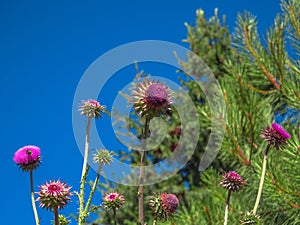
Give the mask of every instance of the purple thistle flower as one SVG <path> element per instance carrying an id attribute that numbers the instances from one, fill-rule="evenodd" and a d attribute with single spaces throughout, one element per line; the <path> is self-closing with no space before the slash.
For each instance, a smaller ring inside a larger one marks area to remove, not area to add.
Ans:
<path id="1" fill-rule="evenodd" d="M 13 159 L 16 164 L 20 166 L 20 168 L 24 171 L 32 171 L 38 167 L 40 163 L 40 148 L 36 146 L 32 145 L 28 145 L 21 148 L 17 151 L 14 154 L 14 155 Z"/>
<path id="2" fill-rule="evenodd" d="M 261 136 L 263 138 L 267 141 L 269 142 L 269 144 L 277 149 L 278 149 L 287 143 L 285 141 L 291 137 L 289 133 L 282 128 L 279 124 L 273 123 L 271 127 L 268 126 L 262 133 Z"/>
<path id="3" fill-rule="evenodd" d="M 67 185 L 59 180 L 55 181 L 46 182 L 46 184 L 39 186 L 40 190 L 40 191 L 35 194 L 38 194 L 39 196 L 36 201 L 40 201 L 40 202 L 39 206 L 43 208 L 49 209 L 53 211 L 55 209 L 61 209 L 65 206 L 66 206 L 69 201 L 71 201 L 70 196 L 73 194 L 70 192 L 71 186 Z"/>
<path id="4" fill-rule="evenodd" d="M 102 116 L 102 112 L 104 111 L 105 107 L 106 106 L 102 106 L 98 101 L 91 99 L 90 99 L 86 101 L 82 101 L 82 103 L 79 109 L 80 112 L 81 110 L 81 115 L 84 115 L 91 118 L 96 118 L 96 119 Z"/>
<path id="5" fill-rule="evenodd" d="M 161 198 L 164 211 L 166 213 L 170 215 L 174 214 L 179 204 L 179 201 L 176 195 L 172 194 L 168 194 L 165 193 L 161 194 Z"/>
<path id="6" fill-rule="evenodd" d="M 103 204 L 105 209 L 109 210 L 118 209 L 125 203 L 125 199 L 124 199 L 123 195 L 122 195 L 117 192 L 113 192 L 111 193 L 107 193 L 103 198 Z"/>
<path id="7" fill-rule="evenodd" d="M 163 114 L 167 114 L 171 112 L 170 106 L 172 103 L 171 96 L 171 92 L 168 87 L 163 84 L 164 83 L 154 82 L 154 80 L 150 81 L 146 79 L 142 82 L 137 84 L 135 89 L 133 91 L 133 95 L 134 109 L 138 112 L 140 116 L 145 116 L 152 117 L 159 116 Z"/>
<path id="8" fill-rule="evenodd" d="M 234 171 L 229 171 L 231 172 L 226 173 L 223 175 L 223 179 L 220 184 L 221 184 L 223 188 L 228 189 L 226 190 L 237 192 L 241 190 L 246 183 L 247 182 L 243 181 L 242 177 Z"/>
<path id="9" fill-rule="evenodd" d="M 161 193 L 161 194 L 154 193 L 154 195 L 150 197 L 149 205 L 152 210 L 152 212 L 155 217 L 165 219 L 169 219 L 173 216 L 177 209 L 179 205 L 179 201 L 176 195 L 172 194 Z"/>

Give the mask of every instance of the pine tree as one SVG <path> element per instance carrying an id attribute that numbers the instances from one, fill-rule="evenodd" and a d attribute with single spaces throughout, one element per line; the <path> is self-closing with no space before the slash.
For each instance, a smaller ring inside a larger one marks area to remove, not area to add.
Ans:
<path id="1" fill-rule="evenodd" d="M 238 15 L 237 24 L 233 34 L 229 34 L 225 16 L 219 19 L 217 9 L 214 16 L 207 20 L 202 9 L 197 10 L 196 25 L 186 25 L 188 34 L 185 42 L 189 43 L 191 51 L 200 56 L 213 72 L 221 87 L 226 107 L 226 115 L 224 119 L 225 135 L 223 143 L 217 157 L 209 168 L 200 173 L 198 167 L 211 131 L 211 112 L 204 92 L 188 74 L 183 74 L 180 78 L 181 85 L 187 88 L 199 114 L 200 134 L 197 147 L 191 160 L 175 175 L 166 181 L 145 187 L 145 196 L 150 196 L 154 192 L 171 192 L 177 194 L 181 203 L 174 224 L 222 224 L 227 192 L 220 186 L 222 172 L 233 170 L 237 171 L 243 177 L 247 184 L 244 190 L 236 194 L 232 200 L 229 215 L 230 224 L 239 224 L 242 217 L 253 208 L 258 188 L 261 171 L 261 164 L 263 152 L 267 145 L 264 139 L 260 136 L 262 131 L 274 121 L 281 124 L 292 136 L 283 150 L 272 149 L 270 153 L 262 199 L 259 206 L 258 214 L 263 224 L 300 224 L 300 218 L 300 152 L 300 134 L 299 130 L 300 118 L 299 112 L 300 108 L 300 46 L 300 3 L 296 0 L 286 0 L 281 3 L 282 13 L 275 18 L 274 22 L 265 35 L 258 35 L 256 18 L 248 12 Z M 180 126 L 180 119 L 175 111 L 172 115 L 167 137 L 163 141 L 159 148 L 148 153 L 147 162 L 152 164 L 169 155 L 172 151 L 172 147 L 179 141 L 176 132 Z M 137 188 L 118 185 L 118 189 L 127 200 L 127 206 L 118 212 L 118 220 L 125 225 L 137 224 Z M 106 212 L 100 211 L 99 218 L 95 223 L 106 224 L 112 224 L 112 216 Z M 129 156 L 125 150 L 122 155 L 133 164 L 139 164 L 139 154 Z M 182 63 L 183 68 L 197 68 L 192 58 L 186 63 Z M 152 221 L 150 209 L 145 219 L 150 225 Z M 139 128 L 135 120 L 130 120 L 131 128 Z"/>

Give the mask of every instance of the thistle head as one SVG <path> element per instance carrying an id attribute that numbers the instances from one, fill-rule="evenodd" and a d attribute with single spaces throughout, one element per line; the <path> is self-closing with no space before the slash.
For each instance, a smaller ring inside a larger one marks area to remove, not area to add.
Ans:
<path id="1" fill-rule="evenodd" d="M 109 210 L 113 210 L 113 209 L 117 210 L 125 203 L 125 199 L 122 195 L 117 192 L 110 192 L 112 193 L 107 193 L 103 198 L 103 205 L 105 209 Z"/>
<path id="2" fill-rule="evenodd" d="M 152 209 L 152 213 L 155 217 L 165 219 L 170 219 L 175 213 L 178 207 L 179 203 L 179 201 L 176 195 L 172 194 L 160 193 L 161 194 L 155 193 L 154 194 L 154 195 L 150 197 L 149 204 L 150 208 Z"/>
<path id="3" fill-rule="evenodd" d="M 47 210 L 49 209 L 53 211 L 55 209 L 61 209 L 65 206 L 66 206 L 69 201 L 71 201 L 70 196 L 73 194 L 70 192 L 71 186 L 67 185 L 59 180 L 55 181 L 46 182 L 46 184 L 39 186 L 40 191 L 36 193 L 39 197 L 38 196 L 37 201 L 40 201 L 39 206 L 46 209 Z"/>
<path id="4" fill-rule="evenodd" d="M 226 173 L 223 175 L 223 179 L 220 184 L 222 185 L 222 187 L 230 191 L 237 192 L 241 190 L 244 186 L 246 183 L 241 177 L 241 176 L 234 171 L 229 171 L 231 172 Z"/>
<path id="5" fill-rule="evenodd" d="M 93 158 L 94 162 L 99 164 L 106 165 L 110 164 L 113 159 L 112 157 L 114 154 L 115 153 L 104 149 L 101 149 L 96 151 L 97 153 L 92 156 L 94 156 Z"/>
<path id="6" fill-rule="evenodd" d="M 14 154 L 14 155 L 13 159 L 16 164 L 19 165 L 22 170 L 28 172 L 28 171 L 32 171 L 37 168 L 40 164 L 41 163 L 40 156 L 40 148 L 36 146 L 30 145 L 20 148 L 18 151 L 17 150 Z"/>
<path id="7" fill-rule="evenodd" d="M 172 103 L 171 96 L 171 92 L 167 86 L 162 83 L 158 82 L 154 82 L 154 80 L 150 81 L 146 79 L 142 82 L 138 83 L 133 91 L 133 97 L 134 107 L 135 111 L 139 113 L 140 116 L 146 116 L 151 118 L 157 116 L 169 114 L 172 111 L 170 106 Z"/>
<path id="8" fill-rule="evenodd" d="M 105 109 L 105 106 L 99 105 L 101 104 L 97 101 L 92 99 L 90 99 L 86 101 L 82 101 L 82 103 L 79 109 L 79 110 L 81 113 L 81 115 L 84 115 L 90 118 L 92 118 L 99 119 L 97 118 L 102 117 L 102 113 Z"/>
<path id="9" fill-rule="evenodd" d="M 291 137 L 289 133 L 282 128 L 279 124 L 273 123 L 271 127 L 268 126 L 263 132 L 262 131 L 261 137 L 265 139 L 269 144 L 277 149 L 281 148 L 284 145 L 286 145 L 286 140 L 290 138 Z"/>

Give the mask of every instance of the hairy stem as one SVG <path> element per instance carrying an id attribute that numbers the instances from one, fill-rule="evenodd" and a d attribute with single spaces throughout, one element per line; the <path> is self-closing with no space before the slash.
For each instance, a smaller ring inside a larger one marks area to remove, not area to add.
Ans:
<path id="1" fill-rule="evenodd" d="M 89 166 L 87 166 L 88 156 L 89 142 L 90 130 L 90 126 L 92 118 L 90 117 L 89 116 L 86 130 L 85 146 L 84 155 L 84 160 L 82 170 L 82 172 L 80 184 L 79 205 L 79 214 L 78 225 L 82 225 L 84 222 L 86 216 L 84 213 L 84 192 L 85 188 L 84 187 L 86 181 L 87 173 L 88 175 Z"/>
<path id="2" fill-rule="evenodd" d="M 232 191 L 228 190 L 228 194 L 226 202 L 225 212 L 224 221 L 224 225 L 227 225 L 228 221 L 228 216 L 229 206 L 230 200 L 231 192 Z"/>
<path id="3" fill-rule="evenodd" d="M 143 225 L 144 223 L 144 207 L 143 203 L 144 195 L 144 191 L 143 187 L 144 181 L 144 177 L 145 167 L 144 169 L 145 164 L 145 160 L 146 142 L 146 138 L 148 137 L 149 123 L 149 118 L 146 118 L 145 125 L 143 133 L 143 139 L 141 156 L 140 161 L 140 170 L 139 183 L 138 200 L 138 206 L 139 210 L 138 213 L 139 219 L 139 223 Z"/>
<path id="4" fill-rule="evenodd" d="M 265 176 L 266 172 L 267 162 L 268 153 L 271 145 L 269 143 L 265 151 L 263 160 L 262 171 L 259 187 L 259 188 L 255 204 L 253 210 L 253 211 L 254 216 L 257 212 L 257 211 L 261 197 L 264 183 Z"/>
<path id="5" fill-rule="evenodd" d="M 31 169 L 30 172 L 30 183 L 31 199 L 32 207 L 35 219 L 35 221 L 36 225 L 39 225 L 40 223 L 36 207 L 34 196 L 34 192 L 33 177 L 33 173 Z"/>
<path id="6" fill-rule="evenodd" d="M 100 175 L 102 168 L 102 163 L 100 163 L 99 166 L 95 180 L 93 184 L 92 190 L 91 191 L 87 202 L 85 208 L 84 213 L 86 214 L 88 211 L 92 200 L 96 189 L 97 185 L 99 181 Z"/>

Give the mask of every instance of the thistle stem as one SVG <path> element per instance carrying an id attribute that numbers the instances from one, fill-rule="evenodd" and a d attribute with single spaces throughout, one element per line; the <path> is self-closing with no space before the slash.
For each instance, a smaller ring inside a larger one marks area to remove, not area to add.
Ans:
<path id="1" fill-rule="evenodd" d="M 59 225 L 59 221 L 58 208 L 55 208 L 54 211 L 54 215 L 55 225 Z"/>
<path id="2" fill-rule="evenodd" d="M 268 153 L 271 145 L 269 143 L 265 151 L 263 160 L 262 171 L 259 187 L 259 188 L 255 204 L 253 210 L 253 214 L 256 215 L 259 204 L 261 198 L 264 182 L 266 171 L 267 163 Z"/>
<path id="3" fill-rule="evenodd" d="M 139 210 L 138 213 L 139 219 L 139 223 L 143 225 L 144 223 L 144 207 L 143 203 L 144 193 L 143 182 L 144 184 L 144 179 L 145 167 L 144 169 L 145 164 L 145 160 L 146 142 L 146 138 L 148 137 L 149 123 L 150 119 L 148 118 L 146 118 L 145 125 L 142 137 L 143 137 L 142 149 L 140 163 L 140 173 L 139 180 L 140 186 L 139 184 L 138 199 L 138 206 Z"/>
<path id="4" fill-rule="evenodd" d="M 157 225 L 157 217 L 155 217 L 153 221 L 153 225 Z"/>
<path id="5" fill-rule="evenodd" d="M 102 163 L 100 163 L 99 166 L 95 180 L 93 184 L 92 190 L 91 190 L 87 203 L 86 202 L 85 211 L 84 209 L 85 214 L 88 212 L 89 208 L 95 192 L 97 185 L 99 181 L 100 174 L 102 169 Z"/>
<path id="6" fill-rule="evenodd" d="M 225 212 L 224 221 L 224 225 L 227 225 L 228 221 L 228 215 L 230 200 L 231 192 L 232 191 L 228 190 L 228 194 L 226 202 Z"/>
<path id="7" fill-rule="evenodd" d="M 38 216 L 38 215 L 35 202 L 34 196 L 34 192 L 33 177 L 33 173 L 31 169 L 30 171 L 30 185 L 31 195 L 31 199 L 32 207 L 35 219 L 35 221 L 36 225 L 39 225 L 40 223 Z"/>
<path id="8" fill-rule="evenodd" d="M 117 225 L 117 221 L 116 212 L 116 208 L 113 208 L 114 218 L 114 225 Z"/>
<path id="9" fill-rule="evenodd" d="M 88 121 L 86 129 L 85 146 L 84 156 L 84 160 L 82 170 L 82 172 L 80 184 L 79 205 L 79 214 L 78 225 L 82 225 L 84 222 L 86 216 L 84 214 L 84 192 L 85 188 L 84 187 L 86 181 L 87 173 L 88 175 L 89 166 L 87 166 L 88 156 L 89 142 L 90 130 L 90 126 L 92 118 L 90 117 L 88 117 Z"/>

